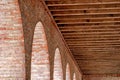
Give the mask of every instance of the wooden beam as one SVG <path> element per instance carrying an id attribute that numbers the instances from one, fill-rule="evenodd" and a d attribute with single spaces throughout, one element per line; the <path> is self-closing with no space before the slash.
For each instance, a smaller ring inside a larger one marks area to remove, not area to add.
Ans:
<path id="1" fill-rule="evenodd" d="M 54 19 L 69 19 L 67 20 L 75 18 L 77 19 L 80 18 L 78 19 L 83 18 L 90 18 L 88 19 L 93 18 L 101 18 L 105 17 L 103 18 L 108 17 L 120 17 L 120 14 L 103 14 L 99 15 L 75 15 L 69 16 L 71 15 L 67 16 L 54 16 Z"/>
<path id="2" fill-rule="evenodd" d="M 75 14 L 70 14 L 72 13 L 68 14 L 53 14 L 53 16 L 74 16 L 87 15 L 104 15 L 108 14 L 106 15 L 113 14 L 111 15 L 116 14 L 120 14 L 120 12 L 110 12 L 106 13 L 87 13 Z"/>
<path id="3" fill-rule="evenodd" d="M 119 63 L 118 61 L 112 61 L 110 62 L 110 61 L 100 61 L 100 62 L 95 60 L 90 60 L 87 62 L 85 60 L 81 60 L 82 61 L 82 63 L 81 62 L 77 64 L 81 65 L 81 67 L 84 67 L 82 68 L 82 71 L 83 69 L 87 69 L 89 71 L 90 69 L 92 69 L 91 71 L 93 72 L 95 70 L 97 72 L 101 71 L 101 69 L 104 69 L 108 71 L 110 71 L 109 69 L 111 68 L 112 69 L 113 67 L 118 67 L 117 63 Z M 90 65 L 90 64 L 92 64 Z M 93 61 L 93 62 L 92 62 Z M 114 65 L 113 65 L 114 64 Z M 93 68 L 93 69 L 92 68 Z M 105 68 L 106 68 L 106 69 Z M 103 72 L 103 71 L 102 71 Z M 105 72 L 106 72 L 106 71 Z"/>
<path id="4" fill-rule="evenodd" d="M 61 29 L 59 30 L 63 33 L 73 33 L 77 32 L 75 33 L 82 32 L 106 32 L 104 33 L 108 32 L 112 32 L 110 33 L 114 32 L 112 33 L 117 32 L 119 31 L 120 33 L 120 27 L 116 28 L 117 29 L 111 28 L 100 28 L 86 29 L 82 29 L 79 27 L 80 28 L 76 28 L 72 27 L 74 28 L 69 29 L 71 28 L 65 29 Z"/>
<path id="5" fill-rule="evenodd" d="M 95 18 L 91 19 L 87 19 L 85 18 L 81 19 L 83 18 L 75 19 L 75 18 L 66 20 L 62 19 L 64 20 L 60 19 L 62 20 L 55 20 L 57 24 L 58 23 L 63 23 L 76 22 L 82 22 L 80 23 L 85 22 L 102 22 L 115 21 L 120 21 L 120 17 L 116 18 L 111 18 L 113 17 L 109 18 L 105 18 L 93 19 Z"/>
<path id="6" fill-rule="evenodd" d="M 102 42 L 104 43 L 100 42 L 99 43 L 97 42 L 98 43 L 92 42 L 89 43 L 87 42 L 83 44 L 81 43 L 83 42 L 78 42 L 80 43 L 66 43 L 70 46 L 82 46 L 80 47 L 85 46 L 95 46 L 93 47 L 100 46 L 120 46 L 120 43 L 119 45 L 120 42 L 114 42 L 115 43 L 111 42 L 112 43 Z"/>
<path id="7" fill-rule="evenodd" d="M 120 37 L 120 36 L 119 32 L 115 32 L 111 33 L 108 32 L 104 33 L 99 32 L 95 33 L 97 32 L 88 33 L 82 32 L 84 33 L 73 33 L 75 34 L 71 33 L 66 33 L 68 34 L 64 33 L 63 34 L 63 35 L 65 39 L 68 38 L 103 38 L 116 37 L 116 38 Z M 108 33 L 108 34 L 107 35 L 107 33 Z"/>
<path id="8" fill-rule="evenodd" d="M 82 46 L 80 47 L 87 46 L 92 46 L 94 47 L 99 46 L 97 47 L 106 45 L 109 46 L 120 46 L 120 43 L 119 45 L 120 42 L 115 43 L 107 43 L 103 42 L 102 44 L 102 42 L 98 43 L 93 43 L 95 42 L 91 43 L 83 43 L 85 44 L 77 43 L 67 43 L 69 47 L 70 46 Z"/>
<path id="9" fill-rule="evenodd" d="M 91 74 L 93 75 L 89 74 L 83 75 L 83 77 L 86 77 L 84 78 L 89 77 L 87 78 L 92 77 L 120 77 L 120 74 L 118 73 L 112 73 L 100 74 L 96 73 L 98 74 Z"/>
<path id="10" fill-rule="evenodd" d="M 69 41 L 65 41 L 69 44 L 80 44 L 84 43 L 82 44 L 87 43 L 108 43 L 115 44 L 113 43 L 118 44 L 120 45 L 120 40 L 116 39 L 112 40 L 107 39 L 109 40 L 92 40 L 88 41 L 90 40 L 85 41 L 87 40 L 83 41 L 85 40 L 81 41 L 75 41 L 74 40 L 72 41 L 67 40 Z"/>
<path id="11" fill-rule="evenodd" d="M 104 58 L 103 56 L 101 57 L 97 56 L 99 57 L 95 57 L 91 56 L 88 58 L 84 58 L 80 57 L 82 58 L 76 57 L 74 58 L 78 61 L 89 60 L 87 61 L 92 60 L 94 61 L 95 59 L 96 61 L 99 60 L 108 61 L 106 62 L 111 61 L 119 61 L 120 59 L 120 57 L 119 59 L 120 55 L 119 57 L 115 59 L 116 58 L 110 57 L 112 58 L 106 58 L 106 55 Z M 116 57 L 116 56 L 115 55 L 115 57 Z"/>
<path id="12" fill-rule="evenodd" d="M 97 28 L 94 27 L 90 28 L 92 27 L 88 28 L 76 27 L 75 27 L 61 28 L 60 27 L 60 31 L 64 33 L 64 32 L 68 32 L 68 34 L 71 30 L 71 32 L 74 31 L 78 32 L 78 31 L 82 32 L 86 31 L 84 32 L 89 31 L 87 32 L 94 31 L 92 32 L 96 31 L 100 32 L 98 31 L 105 31 L 105 32 L 110 30 L 111 31 L 118 31 L 120 28 L 120 26 L 116 27 L 115 28 L 114 30 L 114 26 L 112 27 L 108 28 L 110 27 L 99 27 L 101 28 L 97 27 Z"/>
<path id="13" fill-rule="evenodd" d="M 89 48 L 89 50 L 85 49 L 83 50 L 85 51 L 80 52 L 72 51 L 75 58 L 75 60 L 77 56 L 78 58 L 77 59 L 81 58 L 79 59 L 85 59 L 83 58 L 87 59 L 91 58 L 95 57 L 94 58 L 98 57 L 103 58 L 101 57 L 108 59 L 115 58 L 116 59 L 120 59 L 119 57 L 120 57 L 119 55 L 119 51 L 120 49 L 117 49 L 117 51 L 115 50 L 111 50 L 111 48 L 102 48 L 104 49 L 98 48 Z M 82 50 L 84 48 L 79 48 L 79 50 Z M 116 55 L 115 55 L 112 54 L 116 53 Z M 114 56 L 108 56 L 111 55 L 112 55 Z M 118 56 L 116 56 L 117 54 Z M 76 49 L 75 48 L 75 50 L 76 50 Z M 83 52 L 84 52 L 84 53 L 83 54 Z M 91 53 L 91 54 L 90 55 L 90 53 Z M 109 55 L 108 55 L 108 54 L 109 54 Z"/>
<path id="14" fill-rule="evenodd" d="M 102 17 L 90 18 L 86 17 L 88 18 L 74 18 L 66 19 L 68 18 L 55 19 L 55 21 L 61 21 L 59 20 L 66 21 L 70 20 L 68 21 L 73 20 L 100 20 L 113 19 L 120 19 L 119 15 L 118 17 Z"/>
<path id="15" fill-rule="evenodd" d="M 109 24 L 119 23 L 120 25 L 120 21 L 105 21 L 103 22 L 67 22 L 61 23 L 57 23 L 58 25 L 65 24 L 70 24 L 68 25 L 73 24 L 106 24 L 111 23 Z"/>
<path id="16" fill-rule="evenodd" d="M 61 12 L 74 11 L 82 11 L 95 10 L 109 10 L 120 9 L 120 7 L 112 7 L 108 8 L 110 7 L 106 8 L 101 8 L 103 7 L 99 8 L 88 8 L 76 9 L 59 9 L 49 10 L 52 12 Z"/>
<path id="17" fill-rule="evenodd" d="M 69 45 L 70 48 L 79 48 L 86 49 L 84 48 L 88 49 L 89 47 L 89 49 L 100 48 L 98 49 L 102 48 L 106 48 L 103 46 L 87 46 L 75 45 Z M 120 45 L 114 45 L 114 47 L 120 47 Z M 112 45 L 107 45 L 110 46 Z"/>
<path id="18" fill-rule="evenodd" d="M 86 29 L 99 28 L 116 28 L 120 27 L 120 25 L 116 25 L 112 24 L 113 25 L 96 25 L 84 26 L 59 26 L 59 29 L 63 29 L 76 28 Z"/>
<path id="19" fill-rule="evenodd" d="M 115 12 L 120 12 L 120 8 L 108 9 L 103 9 L 105 8 L 101 9 L 98 9 L 94 10 L 96 9 L 92 10 L 78 10 L 64 11 L 60 11 L 52 12 L 54 11 L 50 12 L 54 15 L 57 14 L 81 14 L 84 13 L 82 14 L 86 13 L 84 14 L 89 13 L 108 13 L 112 12 L 110 13 Z"/>
<path id="20" fill-rule="evenodd" d="M 103 57 L 103 58 L 107 58 L 108 59 L 108 58 L 115 58 L 115 59 L 120 59 L 119 57 L 120 57 L 119 55 L 119 50 L 116 51 L 116 50 L 111 50 L 111 48 L 108 49 L 108 48 L 103 48 L 102 50 L 101 48 L 89 48 L 90 50 L 85 49 L 83 52 L 80 52 L 78 53 L 74 51 L 73 53 L 74 57 L 79 57 L 80 59 L 86 58 L 87 60 L 88 58 L 93 58 L 93 57 L 96 58 L 96 57 L 99 57 L 102 58 Z M 79 48 L 79 50 L 82 50 L 83 48 Z M 115 56 L 113 54 L 116 53 L 117 56 Z M 109 55 L 113 55 L 113 56 L 109 56 Z M 83 52 L 85 52 L 83 53 Z M 108 55 L 108 54 L 110 54 Z M 98 50 L 99 49 L 99 50 Z M 106 50 L 105 49 L 106 49 Z M 102 51 L 103 50 L 103 51 Z M 91 53 L 91 54 L 90 54 Z"/>
<path id="21" fill-rule="evenodd" d="M 110 40 L 108 41 L 113 40 L 114 42 L 114 40 L 118 41 L 120 39 L 116 38 L 111 38 L 113 37 L 109 38 L 82 38 L 74 39 L 70 38 L 72 39 L 66 39 L 65 37 L 66 42 L 69 41 L 73 41 L 74 43 L 74 41 L 87 42 L 93 42 L 91 41 L 95 42 L 98 41 L 102 41 L 106 40 L 104 41 Z"/>
<path id="22" fill-rule="evenodd" d="M 64 39 L 67 41 L 65 42 L 70 41 L 102 41 L 106 40 L 104 41 L 109 40 L 114 40 L 112 41 L 116 40 L 120 40 L 117 38 L 92 38 L 86 39 L 82 38 L 74 39 L 70 38 L 72 39 Z"/>
<path id="23" fill-rule="evenodd" d="M 100 2 L 102 3 L 98 2 L 96 3 L 81 3 L 69 4 L 50 4 L 46 5 L 49 7 L 62 6 L 62 7 L 65 6 L 63 7 L 68 6 L 72 6 L 85 5 L 107 5 L 120 4 L 120 2 Z"/>
<path id="24" fill-rule="evenodd" d="M 49 10 L 55 10 L 56 8 L 56 10 L 69 9 L 84 9 L 89 8 L 87 9 L 98 8 L 96 9 L 105 8 L 111 8 L 120 7 L 120 4 L 114 4 L 112 5 L 91 5 L 93 6 L 89 5 L 85 5 L 87 6 L 83 5 L 73 6 L 67 6 L 63 7 L 65 6 L 61 7 L 63 6 L 50 7 L 49 6 Z"/>

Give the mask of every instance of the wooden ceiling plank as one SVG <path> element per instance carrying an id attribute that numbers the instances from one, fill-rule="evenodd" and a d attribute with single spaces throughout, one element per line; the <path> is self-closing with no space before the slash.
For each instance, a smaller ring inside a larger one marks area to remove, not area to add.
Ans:
<path id="1" fill-rule="evenodd" d="M 103 32 L 114 31 L 112 32 L 119 31 L 120 29 L 118 25 L 118 28 L 114 29 L 115 28 L 106 28 L 100 29 L 102 28 L 96 28 L 94 27 L 90 29 L 78 27 L 73 28 L 75 27 L 69 28 L 60 28 L 60 31 L 63 33 L 72 33 L 85 32 Z"/>
<path id="2" fill-rule="evenodd" d="M 99 23 L 101 24 L 104 23 L 102 24 L 107 23 L 119 23 L 120 25 L 120 21 L 119 20 L 117 21 L 110 21 L 98 22 L 69 22 L 57 23 L 58 25 L 63 24 L 70 24 L 68 25 L 73 24 L 94 24 Z"/>
<path id="3" fill-rule="evenodd" d="M 76 17 L 78 16 L 74 17 L 73 16 L 69 17 L 68 16 L 62 17 L 64 16 L 59 17 L 55 17 L 55 21 L 57 22 L 64 21 L 64 22 L 71 21 L 77 21 L 75 20 L 82 21 L 87 21 L 88 22 L 97 20 L 97 21 L 101 20 L 99 21 L 104 20 L 119 20 L 120 19 L 120 15 L 118 14 L 116 15 L 115 16 L 115 17 L 111 17 L 108 15 L 99 15 L 102 17 L 98 17 L 98 15 L 94 15 L 86 16 L 82 15 L 84 16 L 80 16 Z M 119 17 L 116 17 L 117 15 Z M 95 18 L 95 16 L 96 16 L 96 17 Z M 81 17 L 81 18 L 80 19 L 80 17 Z"/>
<path id="4" fill-rule="evenodd" d="M 116 25 L 112 24 L 114 25 L 97 25 L 85 26 L 59 26 L 60 29 L 64 29 L 75 28 L 87 29 L 91 29 L 98 28 L 96 29 L 105 28 L 116 28 L 120 27 L 120 25 Z"/>
<path id="5" fill-rule="evenodd" d="M 72 35 L 73 34 L 74 35 L 74 34 L 85 35 L 86 36 L 88 34 L 88 35 L 91 35 L 96 32 L 97 34 L 100 34 L 101 33 L 102 35 L 106 34 L 105 35 L 109 35 L 110 32 L 110 36 L 111 34 L 119 34 L 120 33 L 120 28 L 113 29 L 111 28 L 110 30 L 109 28 L 107 29 L 108 28 L 100 29 L 101 28 L 85 29 L 85 30 L 83 30 L 79 28 L 72 29 L 72 28 L 69 29 L 68 27 L 68 30 L 67 29 L 61 29 L 61 33 L 63 33 L 64 37 L 65 35 Z M 113 31 L 113 33 L 111 31 Z M 74 28 L 74 27 L 73 27 Z M 105 29 L 106 29 L 106 30 Z M 102 34 L 103 33 L 103 34 Z"/>
<path id="6" fill-rule="evenodd" d="M 120 8 L 120 7 L 109 7 L 107 8 L 88 8 L 76 9 L 59 9 L 49 10 L 52 12 L 61 12 L 74 11 L 82 11 L 95 10 L 117 10 L 115 9 L 119 10 Z"/>
<path id="7" fill-rule="evenodd" d="M 120 37 L 120 36 L 119 32 L 118 34 L 107 34 L 109 35 L 102 33 L 104 34 L 100 33 L 95 33 L 97 34 L 93 33 L 83 33 L 85 34 L 81 33 L 76 33 L 78 34 L 74 33 L 75 34 L 63 34 L 63 35 L 66 39 L 68 37 L 75 38 L 73 37 L 78 38 L 111 38 L 111 37 L 115 38 L 113 37 L 118 38 Z"/>
<path id="8" fill-rule="evenodd" d="M 106 46 L 89 46 L 81 45 L 83 46 L 79 45 L 69 45 L 70 48 L 82 48 L 83 49 L 88 48 L 92 48 L 96 49 L 100 48 L 104 48 Z M 120 45 L 114 45 L 114 47 L 120 47 Z M 109 44 L 109 46 L 110 46 L 110 45 Z"/>
<path id="9" fill-rule="evenodd" d="M 115 12 L 120 12 L 120 7 L 119 9 L 115 8 L 116 9 L 103 9 L 91 10 L 80 10 L 68 11 L 63 11 L 51 12 L 53 15 L 62 14 L 76 14 L 89 13 L 107 13 L 112 12 L 110 13 Z"/>
<path id="10" fill-rule="evenodd" d="M 105 41 L 103 40 L 107 41 L 111 41 L 109 40 L 115 41 L 120 40 L 120 39 L 116 38 L 95 38 L 83 39 L 77 38 L 79 39 L 66 39 L 65 38 L 66 42 L 69 41 L 74 41 L 72 42 L 77 41 L 82 41 L 80 42 L 85 41 L 85 42 L 88 41 L 90 42 L 95 41 Z"/>
<path id="11" fill-rule="evenodd" d="M 120 12 L 110 12 L 108 13 L 86 13 L 82 14 L 84 13 L 78 14 L 53 14 L 53 16 L 73 16 L 86 15 L 102 15 L 109 14 L 107 15 L 112 14 L 112 15 L 115 14 L 120 14 Z"/>
<path id="12" fill-rule="evenodd" d="M 105 28 L 101 29 L 99 28 L 88 29 L 84 29 L 84 30 L 80 28 L 76 28 L 72 27 L 74 28 L 70 28 L 64 29 L 64 28 L 59 30 L 63 33 L 72 33 L 77 32 L 75 33 L 82 32 L 103 32 L 114 31 L 112 32 L 116 31 L 120 31 L 120 27 L 116 28 L 117 29 L 109 28 Z"/>
<path id="13" fill-rule="evenodd" d="M 104 18 L 109 17 L 120 17 L 120 14 L 102 14 L 104 15 L 100 14 L 102 15 L 79 15 L 69 16 L 71 15 L 67 16 L 54 16 L 54 19 L 65 19 L 65 18 L 69 20 L 70 19 L 77 18 L 75 19 L 82 18 L 89 18 L 87 17 L 92 18 L 101 18 L 99 17 L 103 18 L 104 16 Z"/>
<path id="14" fill-rule="evenodd" d="M 76 57 L 79 57 L 81 59 L 81 58 L 84 58 L 87 59 L 87 58 L 92 58 L 93 57 L 93 58 L 100 57 L 102 59 L 102 56 L 103 58 L 110 59 L 110 58 L 114 58 L 114 59 L 120 59 L 119 57 L 120 57 L 119 55 L 119 49 L 115 52 L 116 53 L 116 55 L 114 55 L 113 51 L 115 51 L 115 50 L 111 50 L 111 51 L 109 51 L 110 50 L 110 48 L 109 49 L 103 48 L 104 49 L 96 48 L 96 49 L 93 49 L 91 48 L 90 50 L 85 50 L 84 53 L 83 52 L 80 52 L 80 53 L 78 51 L 76 52 L 76 51 L 71 51 L 75 53 L 73 55 L 74 55 L 74 57 L 76 58 Z M 97 50 L 97 49 L 100 49 L 100 50 Z M 81 50 L 81 48 L 79 48 Z M 95 50 L 97 50 L 96 52 Z M 90 53 L 92 53 L 90 54 Z M 105 49 L 106 49 L 106 50 Z M 102 51 L 103 50 L 103 51 Z M 108 51 L 109 51 L 109 52 Z"/>
<path id="15" fill-rule="evenodd" d="M 120 17 L 99 17 L 101 18 L 97 17 L 99 18 L 76 18 L 66 19 L 68 18 L 55 19 L 55 21 L 68 21 L 81 20 L 90 20 L 88 21 L 95 20 L 116 20 L 120 19 Z"/>
<path id="16" fill-rule="evenodd" d="M 82 44 L 77 44 L 73 43 L 72 45 L 72 43 L 68 43 L 69 46 L 91 46 L 95 47 L 98 46 L 102 46 L 106 45 L 110 46 L 114 45 L 115 46 L 120 46 L 120 44 L 118 43 L 93 43 L 89 44 L 91 43 L 85 44 L 86 43 Z"/>
<path id="17" fill-rule="evenodd" d="M 99 2 L 95 0 L 89 1 L 91 0 L 82 0 L 84 1 L 76 0 L 58 0 L 60 1 L 52 0 L 46 0 L 46 4 L 47 4 L 49 9 L 52 13 L 53 17 L 58 25 L 58 26 L 66 41 L 71 51 L 77 62 L 81 68 L 84 74 L 116 74 L 120 73 L 120 57 L 119 53 L 120 49 L 120 1 L 118 0 L 101 0 L 101 2 Z"/>
<path id="18" fill-rule="evenodd" d="M 98 40 L 88 41 L 90 40 L 86 41 L 65 41 L 69 44 L 72 44 L 70 43 L 74 44 L 73 43 L 76 44 L 81 44 L 81 42 L 84 43 L 112 43 L 110 44 L 115 43 L 116 43 L 120 45 L 120 39 L 118 40 L 105 40 L 101 41 L 103 40 L 99 41 L 100 40 L 96 41 Z"/>
<path id="19" fill-rule="evenodd" d="M 61 19 L 54 20 L 59 23 L 64 22 L 76 22 L 74 21 L 81 22 L 93 22 L 106 21 L 120 21 L 120 17 L 106 17 L 104 18 L 89 18 L 91 19 L 87 18 L 79 18 L 75 19 L 77 18 L 66 19 L 62 18 L 64 19 L 61 18 Z"/>
<path id="20" fill-rule="evenodd" d="M 85 6 L 85 5 L 71 6 L 61 7 L 63 6 L 53 7 L 49 7 L 49 9 L 50 11 L 55 10 L 62 10 L 75 9 L 95 9 L 100 10 L 98 9 L 102 10 L 103 8 L 115 8 L 116 6 L 116 8 L 120 7 L 120 4 L 115 4 L 111 5 L 91 5 L 93 6 L 89 5 Z M 88 12 L 86 11 L 84 10 L 84 12 Z M 108 10 L 109 10 L 110 9 L 108 9 Z"/>
<path id="21" fill-rule="evenodd" d="M 110 26 L 108 25 L 116 25 L 116 26 L 120 24 L 119 22 L 114 22 L 116 23 L 95 23 L 97 24 L 91 23 L 83 23 L 71 24 L 60 24 L 57 26 L 74 26 L 72 27 L 77 26 L 94 26 L 92 25 L 97 26 L 106 25 Z"/>
<path id="22" fill-rule="evenodd" d="M 64 7 L 62 6 L 66 7 L 64 6 L 70 6 L 83 5 L 107 5 L 120 4 L 120 2 L 99 2 L 95 3 L 82 3 L 70 4 L 50 4 L 46 6 L 51 7 L 60 6 Z"/>

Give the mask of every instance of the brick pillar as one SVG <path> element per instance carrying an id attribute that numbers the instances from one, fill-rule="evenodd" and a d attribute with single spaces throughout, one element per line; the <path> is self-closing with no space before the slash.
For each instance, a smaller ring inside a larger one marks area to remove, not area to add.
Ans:
<path id="1" fill-rule="evenodd" d="M 66 80 L 71 80 L 70 77 L 70 68 L 68 63 L 67 62 L 66 71 Z"/>
<path id="2" fill-rule="evenodd" d="M 53 75 L 54 73 L 53 80 L 63 80 L 63 75 L 62 66 L 61 57 L 58 47 L 55 52 L 54 65 L 54 71 Z"/>
<path id="3" fill-rule="evenodd" d="M 50 76 L 49 61 L 48 50 L 46 38 L 45 33 L 43 28 L 43 24 L 42 26 L 41 22 L 38 22 L 36 25 L 34 33 L 34 35 L 32 47 L 32 60 L 31 64 L 32 62 L 31 66 L 32 64 L 31 69 L 31 80 L 50 80 Z"/>
<path id="4" fill-rule="evenodd" d="M 0 0 L 0 80 L 25 80 L 25 58 L 24 43 L 23 32 L 21 19 L 20 8 L 19 10 L 18 0 Z"/>

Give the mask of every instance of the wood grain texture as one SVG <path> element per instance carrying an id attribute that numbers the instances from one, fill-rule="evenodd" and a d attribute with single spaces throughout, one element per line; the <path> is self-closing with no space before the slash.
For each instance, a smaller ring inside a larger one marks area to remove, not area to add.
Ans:
<path id="1" fill-rule="evenodd" d="M 120 74 L 120 0 L 53 0 L 45 0 L 46 4 L 51 12 L 51 13 L 66 41 L 76 61 L 85 75 L 88 74 L 92 75 L 99 74 Z"/>

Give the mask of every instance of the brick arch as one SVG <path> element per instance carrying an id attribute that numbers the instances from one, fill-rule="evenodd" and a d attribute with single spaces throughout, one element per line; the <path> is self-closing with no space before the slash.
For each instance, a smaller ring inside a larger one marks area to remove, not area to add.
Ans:
<path id="1" fill-rule="evenodd" d="M 70 77 L 70 68 L 69 63 L 67 63 L 66 68 L 66 80 L 71 80 Z"/>
<path id="2" fill-rule="evenodd" d="M 34 33 L 33 41 L 32 48 L 32 53 L 31 68 L 31 80 L 50 80 L 50 74 L 49 63 L 49 59 L 48 50 L 46 37 L 43 26 L 41 22 L 38 22 L 36 25 Z"/>
<path id="3" fill-rule="evenodd" d="M 0 0 L 0 4 L 3 4 L 1 5 L 0 6 L 0 80 L 25 80 L 25 59 L 24 55 L 25 57 L 24 45 L 24 41 L 23 32 L 22 23 L 20 11 L 18 3 L 18 0 Z"/>
<path id="4" fill-rule="evenodd" d="M 73 80 L 76 80 L 76 74 L 74 72 L 73 76 Z"/>
<path id="5" fill-rule="evenodd" d="M 63 75 L 62 64 L 60 52 L 58 48 L 57 47 L 55 51 L 54 62 L 54 69 L 53 76 L 53 80 L 63 80 Z"/>

